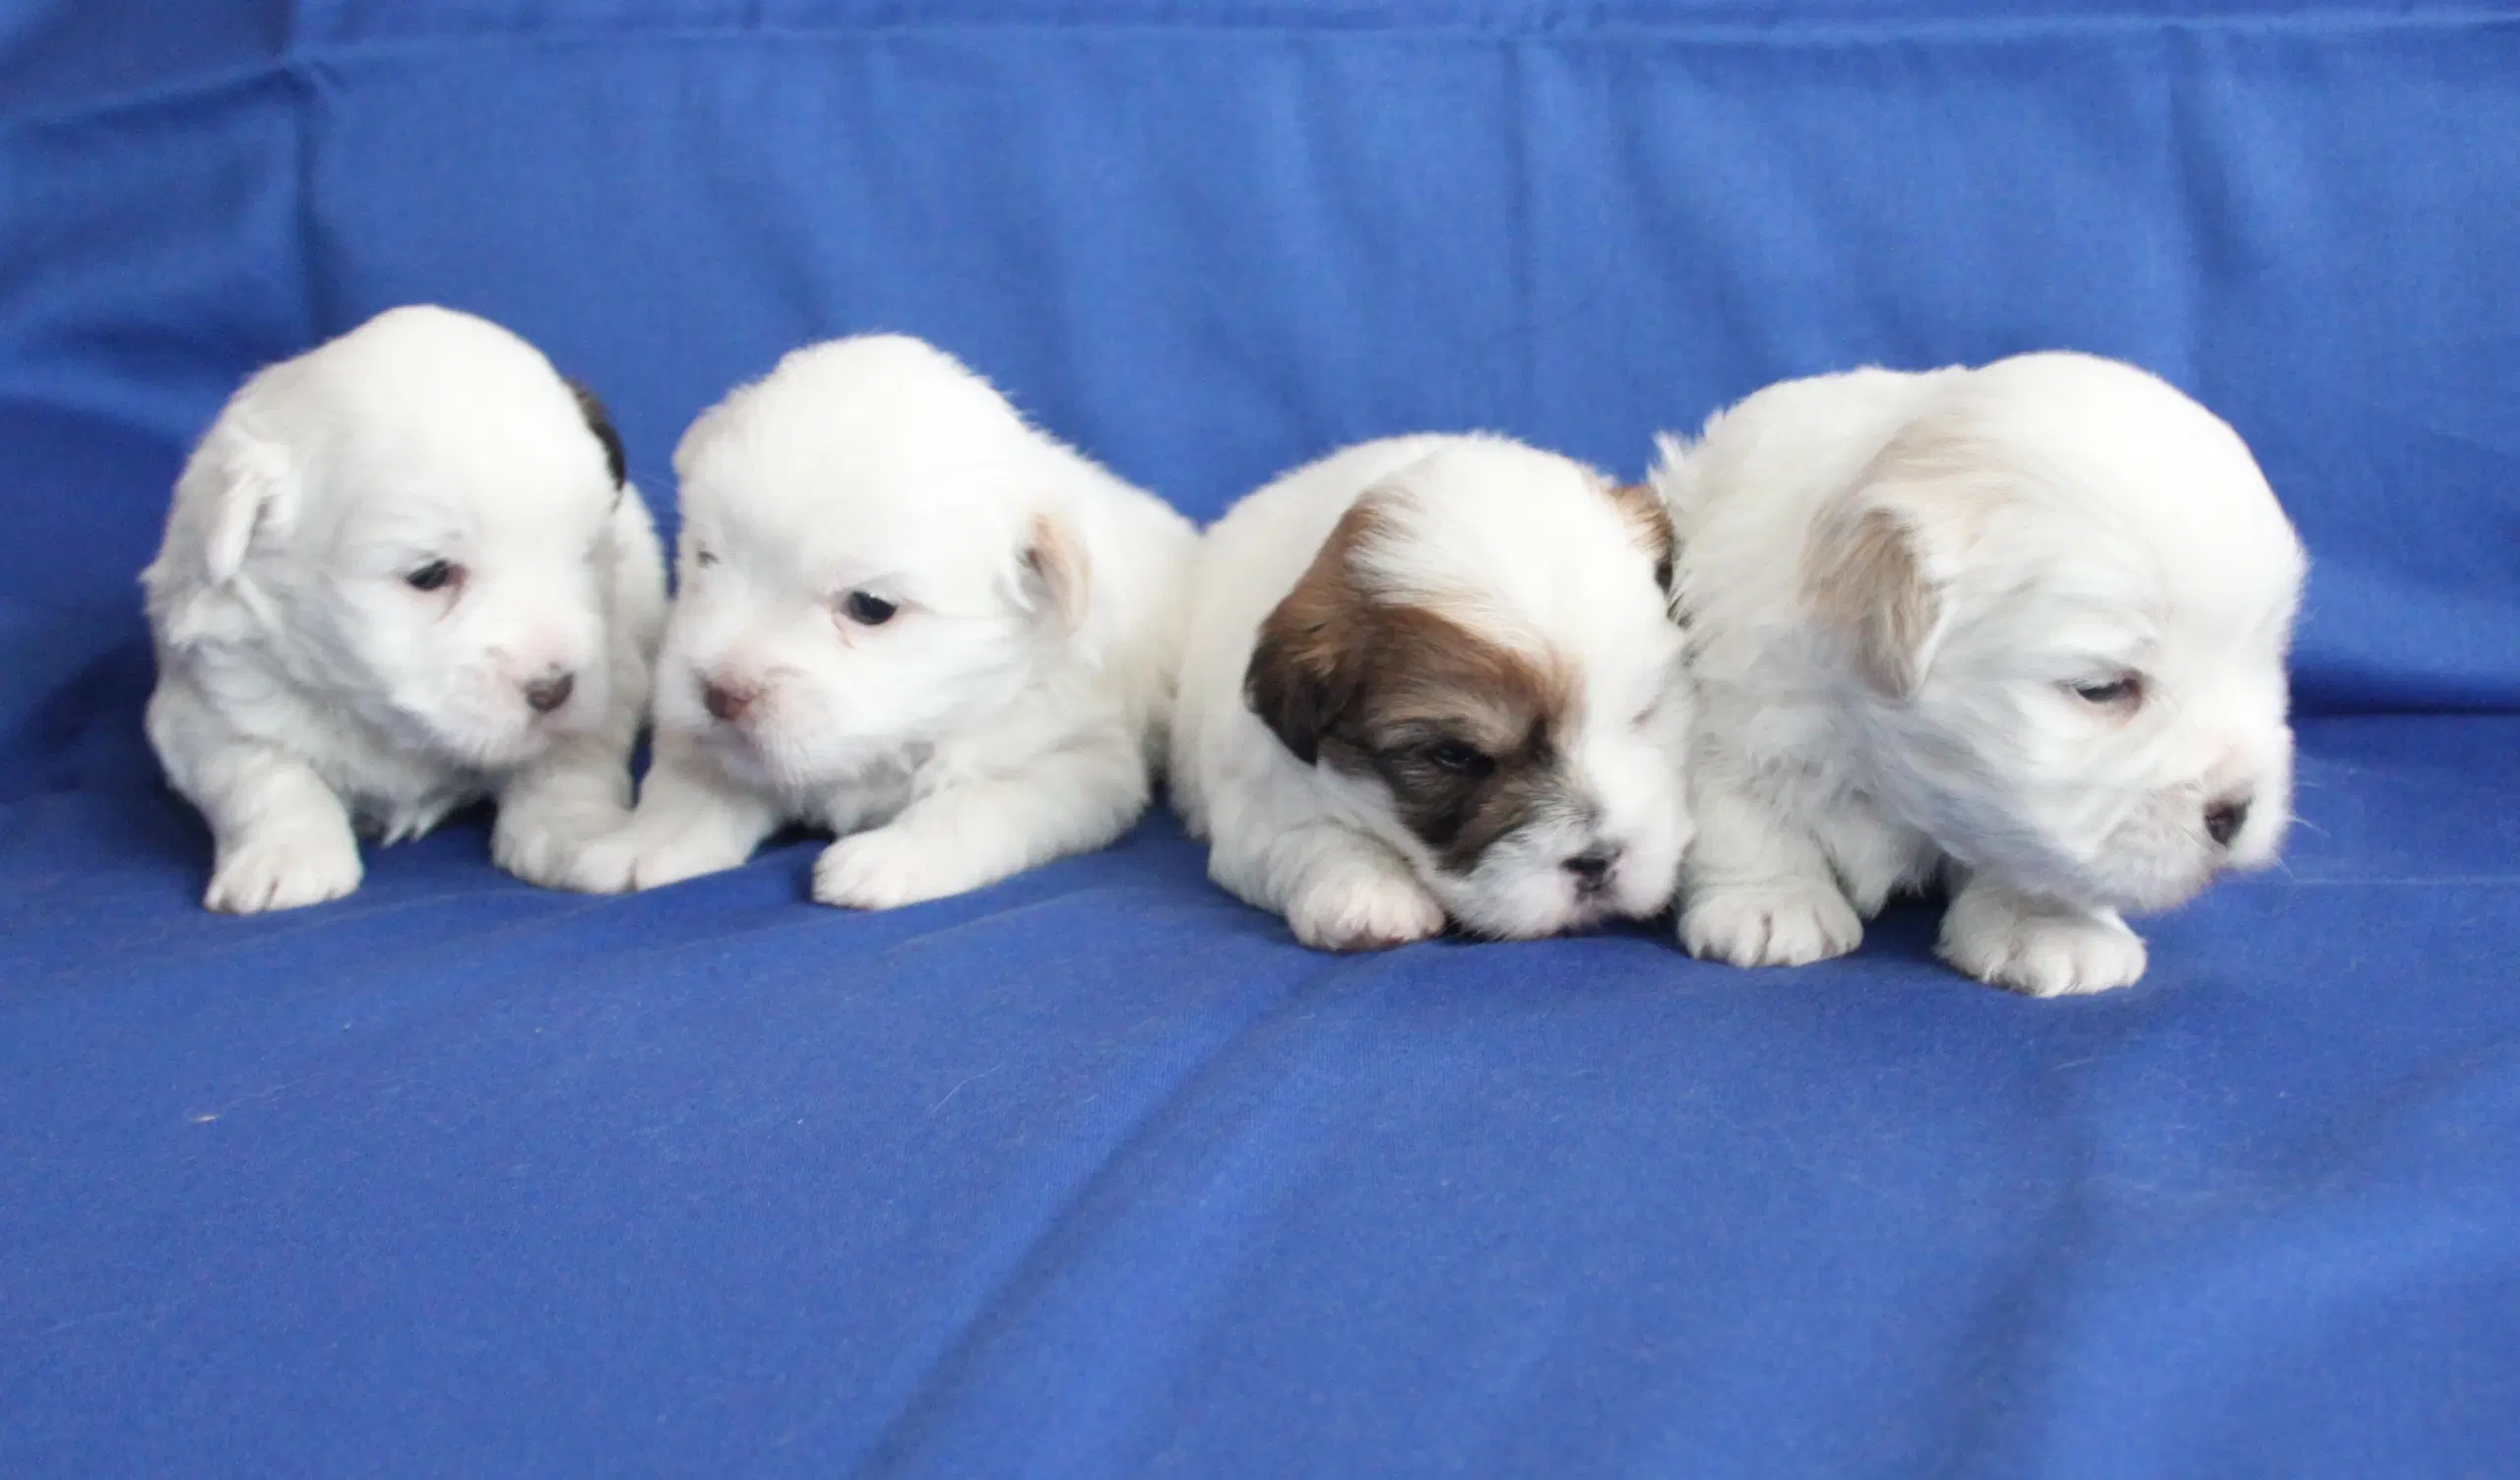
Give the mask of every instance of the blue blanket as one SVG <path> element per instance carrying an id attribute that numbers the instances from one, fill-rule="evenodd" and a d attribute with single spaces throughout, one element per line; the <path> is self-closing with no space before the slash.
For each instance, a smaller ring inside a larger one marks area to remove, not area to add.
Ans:
<path id="1" fill-rule="evenodd" d="M 2520 21 L 2454 4 L 1760 0 L 15 0 L 0 30 L 0 1473 L 1575 1473 L 2287 1474 L 2500 1469 L 2520 1449 Z M 1931 962 L 1929 909 L 1895 908 L 1851 960 L 1754 975 L 1685 960 L 1662 925 L 1570 940 L 1325 958 L 1204 883 L 1200 851 L 1159 815 L 1117 845 L 955 900 L 860 917 L 803 903 L 804 841 L 728 874 L 624 900 L 536 893 L 491 869 L 479 817 L 379 853 L 351 899 L 250 921 L 201 911 L 209 843 L 137 734 L 150 669 L 135 588 L 182 454 L 243 374 L 405 300 L 444 301 L 514 326 L 613 403 L 637 476 L 670 520 L 670 445 L 692 413 L 803 339 L 881 327 L 927 336 L 988 373 L 1041 422 L 1202 519 L 1268 475 L 1349 439 L 1489 426 L 1634 473 L 1651 439 L 1773 379 L 1872 362 L 1919 367 L 2065 344 L 2143 362 L 2202 398 L 2249 437 L 2314 556 L 2297 667 L 2303 820 L 2286 865 L 2151 923 L 2152 975 L 2122 995 L 2043 1005 L 1971 985 Z"/>

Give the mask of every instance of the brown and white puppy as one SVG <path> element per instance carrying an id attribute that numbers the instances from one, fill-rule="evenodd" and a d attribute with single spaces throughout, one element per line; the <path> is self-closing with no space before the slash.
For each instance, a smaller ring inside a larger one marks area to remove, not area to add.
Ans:
<path id="1" fill-rule="evenodd" d="M 1378 949 L 1435 935 L 1449 918 L 1477 935 L 1525 938 L 1661 910 L 1670 897 L 1690 828 L 1680 771 L 1689 720 L 1680 633 L 1668 614 L 1672 533 L 1659 500 L 1569 460 L 1494 436 L 1418 436 L 1364 443 L 1293 472 L 1242 500 L 1205 536 L 1172 742 L 1172 795 L 1192 832 L 1212 840 L 1211 877 L 1246 900 L 1285 915 L 1303 944 L 1329 950 Z"/>

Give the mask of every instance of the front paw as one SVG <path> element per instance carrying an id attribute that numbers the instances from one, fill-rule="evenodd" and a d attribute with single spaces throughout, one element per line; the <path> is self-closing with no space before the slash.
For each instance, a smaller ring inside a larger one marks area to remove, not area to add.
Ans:
<path id="1" fill-rule="evenodd" d="M 252 838 L 220 854 L 203 902 L 208 908 L 226 913 L 249 914 L 306 906 L 345 896 L 359 887 L 363 872 L 356 841 L 344 828 L 284 832 Z"/>
<path id="2" fill-rule="evenodd" d="M 571 826 L 540 819 L 515 819 L 503 812 L 493 830 L 492 852 L 495 864 L 515 877 L 541 888 L 589 893 L 618 893 L 629 887 L 632 859 L 626 851 L 605 852 L 620 834 L 628 817 L 616 810 L 610 817 L 581 819 Z"/>
<path id="3" fill-rule="evenodd" d="M 571 883 L 561 886 L 586 893 L 609 894 L 649 890 L 738 867 L 749 857 L 749 850 L 733 850 L 706 839 L 647 837 L 634 826 L 582 846 L 568 867 Z"/>
<path id="4" fill-rule="evenodd" d="M 1946 962 L 1978 980 L 2040 998 L 2100 992 L 2134 984 L 2145 972 L 2148 953 L 2142 939 L 2116 917 L 2052 908 L 2024 907 L 2006 899 L 1965 893 L 1946 910 L 1937 951 Z"/>
<path id="5" fill-rule="evenodd" d="M 1445 926 L 1445 911 L 1426 890 L 1404 872 L 1346 868 L 1307 882 L 1290 902 L 1286 917 L 1298 942 L 1315 950 L 1344 953 L 1385 950 L 1437 936 Z"/>
<path id="6" fill-rule="evenodd" d="M 887 909 L 961 894 L 992 881 L 993 877 L 978 875 L 955 855 L 896 824 L 844 837 L 828 846 L 819 856 L 813 874 L 812 897 L 819 902 L 833 906 L 868 910 Z"/>
<path id="7" fill-rule="evenodd" d="M 1719 886 L 1691 892 L 1678 922 L 1682 945 L 1694 958 L 1721 960 L 1737 966 L 1801 965 L 1846 955 L 1856 949 L 1863 937 L 1860 919 L 1834 886 L 1788 880 L 1749 886 Z"/>

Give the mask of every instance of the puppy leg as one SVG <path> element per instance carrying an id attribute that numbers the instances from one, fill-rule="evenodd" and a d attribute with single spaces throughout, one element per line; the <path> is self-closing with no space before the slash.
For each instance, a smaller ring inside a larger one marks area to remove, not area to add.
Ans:
<path id="1" fill-rule="evenodd" d="M 2112 911 L 2095 910 L 2024 894 L 1980 876 L 1958 889 L 1941 923 L 1938 954 L 1955 968 L 1982 981 L 2038 997 L 2092 993 L 2129 985 L 2141 978 L 2148 960 L 2144 942 Z"/>
<path id="2" fill-rule="evenodd" d="M 210 757 L 179 779 L 179 787 L 201 810 L 216 839 L 216 860 L 203 903 L 215 911 L 243 914 L 300 907 L 347 895 L 359 886 L 364 872 L 350 819 L 339 797 L 310 769 L 293 758 L 258 745 L 239 745 Z"/>
<path id="3" fill-rule="evenodd" d="M 1021 771 L 990 778 L 942 787 L 911 803 L 883 827 L 842 837 L 823 851 L 814 870 L 813 898 L 828 905 L 877 910 L 965 893 L 1056 858 L 1104 846 L 1126 830 L 1146 808 L 1150 789 L 1141 748 L 1127 735 L 1113 733 L 1058 749 Z"/>
<path id="4" fill-rule="evenodd" d="M 621 831 L 631 821 L 628 758 L 624 750 L 600 741 L 585 740 L 563 746 L 511 776 L 501 789 L 492 838 L 493 859 L 500 868 L 527 882 L 543 888 L 605 892 L 606 877 L 589 877 L 583 867 L 589 846 Z"/>
<path id="5" fill-rule="evenodd" d="M 1312 949 L 1342 953 L 1384 950 L 1436 936 L 1445 928 L 1445 911 L 1399 855 L 1379 841 L 1334 822 L 1322 821 L 1291 831 L 1272 841 L 1265 873 L 1297 941 Z"/>
<path id="6" fill-rule="evenodd" d="M 1696 798 L 1700 828 L 1684 870 L 1679 939 L 1692 956 L 1744 966 L 1797 965 L 1846 955 L 1861 943 L 1861 922 L 1837 882 L 1826 856 L 1809 835 L 1779 821 L 1760 802 L 1709 777 L 1701 777 Z"/>
<path id="7" fill-rule="evenodd" d="M 574 888 L 604 893 L 650 889 L 739 866 L 782 821 L 780 811 L 767 799 L 725 776 L 716 766 L 686 743 L 668 735 L 661 737 L 635 812 L 626 827 L 585 847 L 573 868 Z"/>

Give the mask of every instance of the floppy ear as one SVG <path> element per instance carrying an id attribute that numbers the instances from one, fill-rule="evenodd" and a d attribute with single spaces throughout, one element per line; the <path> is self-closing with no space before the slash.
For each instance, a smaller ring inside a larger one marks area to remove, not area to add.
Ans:
<path id="1" fill-rule="evenodd" d="M 1354 700 L 1362 683 L 1366 642 L 1363 601 L 1349 568 L 1350 550 L 1375 518 L 1368 505 L 1353 507 L 1296 584 L 1259 626 L 1244 679 L 1244 701 L 1290 752 L 1307 766 L 1317 763 L 1321 739 Z"/>
<path id="2" fill-rule="evenodd" d="M 1027 584 L 1055 611 L 1068 631 L 1075 632 L 1082 626 L 1091 602 L 1091 563 L 1082 542 L 1064 522 L 1048 514 L 1037 515 L 1022 559 Z"/>
<path id="3" fill-rule="evenodd" d="M 564 382 L 575 399 L 582 416 L 603 450 L 612 483 L 618 491 L 626 485 L 626 458 L 623 445 L 603 403 L 589 388 L 574 379 L 564 377 Z"/>
<path id="4" fill-rule="evenodd" d="M 284 533 L 298 512 L 300 476 L 287 451 L 230 422 L 223 422 L 214 428 L 188 462 L 178 480 L 163 547 L 143 578 L 169 640 L 179 646 L 204 634 L 256 544 Z"/>
<path id="5" fill-rule="evenodd" d="M 1806 554 L 1803 576 L 1806 598 L 1824 623 L 1845 643 L 1859 675 L 1872 689 L 1897 702 L 1914 696 L 1928 670 L 1940 629 L 1943 606 L 1941 594 L 1925 574 L 1915 526 L 1903 516 L 1878 506 L 1858 508 L 1851 501 L 1825 516 Z"/>

